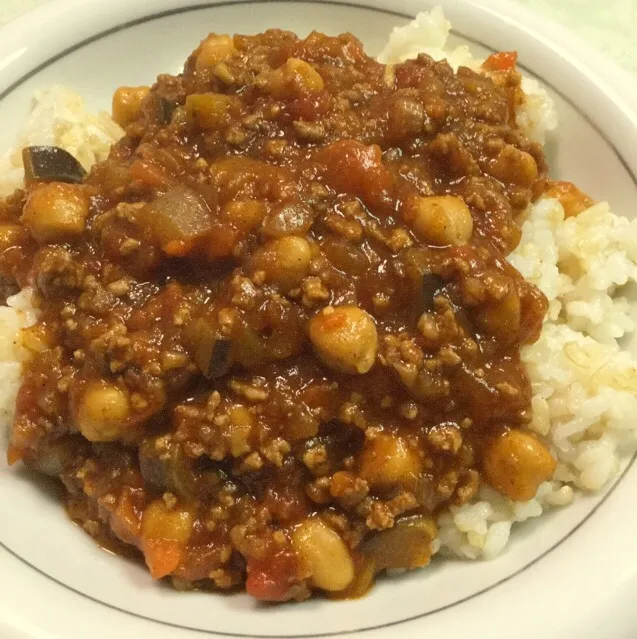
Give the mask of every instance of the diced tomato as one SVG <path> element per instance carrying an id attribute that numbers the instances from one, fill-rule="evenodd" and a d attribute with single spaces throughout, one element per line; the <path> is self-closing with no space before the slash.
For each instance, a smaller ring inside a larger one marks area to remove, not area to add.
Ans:
<path id="1" fill-rule="evenodd" d="M 517 63 L 518 55 L 517 51 L 511 51 L 509 52 L 497 52 L 490 55 L 482 65 L 485 70 L 494 71 L 506 71 L 514 69 Z"/>
<path id="2" fill-rule="evenodd" d="M 278 483 L 268 487 L 265 494 L 264 501 L 264 505 L 272 515 L 279 522 L 289 522 L 301 519 L 309 514 L 309 507 L 308 500 L 303 489 L 302 485 L 294 484 L 282 485 Z"/>
<path id="3" fill-rule="evenodd" d="M 280 553 L 272 558 L 265 560 L 249 558 L 247 562 L 247 572 L 246 591 L 253 597 L 261 601 L 280 602 L 290 598 L 290 588 L 297 580 L 297 568 L 294 556 L 284 553 Z"/>
<path id="4" fill-rule="evenodd" d="M 316 121 L 326 112 L 330 104 L 330 97 L 329 93 L 325 91 L 317 93 L 308 94 L 291 102 L 288 107 L 288 112 L 292 120 Z"/>
<path id="5" fill-rule="evenodd" d="M 375 145 L 367 146 L 353 139 L 339 141 L 329 145 L 322 152 L 322 159 L 327 167 L 326 179 L 329 185 L 341 193 L 346 193 L 358 196 L 368 204 L 381 206 L 390 200 L 390 191 L 393 185 L 392 176 L 382 162 L 382 152 L 379 146 Z"/>
<path id="6" fill-rule="evenodd" d="M 395 83 L 398 89 L 411 88 L 416 88 L 424 83 L 431 82 L 432 78 L 432 74 L 431 70 L 420 65 L 415 60 L 409 60 L 395 68 Z"/>

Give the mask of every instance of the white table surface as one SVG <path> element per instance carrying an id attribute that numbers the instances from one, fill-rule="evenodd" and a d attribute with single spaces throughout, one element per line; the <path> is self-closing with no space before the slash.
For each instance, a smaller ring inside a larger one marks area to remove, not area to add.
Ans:
<path id="1" fill-rule="evenodd" d="M 637 0 L 510 0 L 524 5 L 542 15 L 561 23 L 579 36 L 589 41 L 592 46 L 617 61 L 627 70 L 637 74 Z M 0 24 L 5 22 L 28 10 L 51 0 L 0 0 Z M 95 2 L 108 2 L 108 0 L 95 0 Z"/>

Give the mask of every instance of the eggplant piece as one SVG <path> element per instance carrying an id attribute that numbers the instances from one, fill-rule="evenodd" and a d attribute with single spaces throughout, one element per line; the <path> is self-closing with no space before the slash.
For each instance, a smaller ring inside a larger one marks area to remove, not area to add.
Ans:
<path id="1" fill-rule="evenodd" d="M 425 272 L 422 276 L 422 288 L 421 286 L 423 305 L 423 311 L 430 312 L 434 310 L 434 300 L 444 285 L 444 280 L 437 274 L 430 272 Z"/>
<path id="2" fill-rule="evenodd" d="M 199 318 L 194 327 L 194 359 L 203 375 L 208 379 L 216 379 L 226 374 L 230 369 L 233 361 L 232 344 L 231 340 L 217 335 L 216 327 L 205 318 Z"/>
<path id="3" fill-rule="evenodd" d="M 169 125 L 172 121 L 173 114 L 178 105 L 174 102 L 158 95 L 152 91 L 144 100 L 142 107 L 142 112 L 143 116 L 147 121 L 164 126 Z"/>
<path id="4" fill-rule="evenodd" d="M 86 172 L 78 160 L 62 148 L 51 146 L 32 146 L 23 148 L 22 154 L 25 171 L 25 181 L 27 185 L 52 182 L 79 183 L 84 179 Z"/>
<path id="5" fill-rule="evenodd" d="M 166 99 L 162 97 L 157 97 L 157 115 L 158 121 L 160 125 L 167 125 L 171 123 L 173 114 L 177 106 L 177 104 Z"/>
<path id="6" fill-rule="evenodd" d="M 156 445 L 157 438 L 143 440 L 138 452 L 140 469 L 143 479 L 159 490 L 168 490 L 186 499 L 192 499 L 195 493 L 195 475 L 192 461 L 186 457 L 180 445 L 172 442 L 165 448 L 158 449 Z"/>
<path id="7" fill-rule="evenodd" d="M 410 569 L 422 567 L 428 564 L 431 558 L 431 545 L 437 534 L 437 527 L 432 518 L 417 515 L 397 521 L 392 528 L 376 533 L 363 543 L 362 549 L 366 557 L 373 562 L 376 572 L 386 569 Z"/>

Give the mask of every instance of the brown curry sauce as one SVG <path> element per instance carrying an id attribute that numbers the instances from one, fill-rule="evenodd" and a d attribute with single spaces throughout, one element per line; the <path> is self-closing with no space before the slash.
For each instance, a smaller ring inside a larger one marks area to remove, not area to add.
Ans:
<path id="1" fill-rule="evenodd" d="M 304 599 L 316 589 L 348 596 L 363 593 L 379 569 L 422 566 L 429 562 L 437 512 L 471 500 L 484 480 L 513 499 L 528 500 L 555 467 L 546 447 L 529 433 L 531 388 L 519 356 L 521 346 L 537 339 L 547 307 L 545 297 L 504 260 L 521 238 L 515 217 L 524 210 L 547 171 L 541 149 L 517 130 L 514 110 L 523 98 L 513 56 L 491 58 L 482 74 L 423 57 L 386 67 L 365 55 L 360 43 L 349 33 L 335 38 L 313 33 L 304 41 L 287 32 L 272 31 L 256 36 L 210 36 L 188 60 L 182 76 L 161 75 L 153 89 L 121 89 L 115 97 L 114 112 L 127 134 L 80 184 L 32 183 L 0 205 L 0 270 L 7 293 L 30 284 L 42 316 L 23 338 L 34 357 L 25 367 L 8 457 L 63 480 L 72 517 L 94 537 L 110 537 L 140 548 L 155 579 L 170 575 L 177 587 L 242 588 L 262 600 Z M 344 565 L 325 575 L 320 565 L 321 538 L 342 553 Z"/>

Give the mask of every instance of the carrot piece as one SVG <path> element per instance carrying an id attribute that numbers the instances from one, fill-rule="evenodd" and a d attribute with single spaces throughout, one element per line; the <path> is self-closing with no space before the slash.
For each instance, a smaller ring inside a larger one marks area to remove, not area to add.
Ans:
<path id="1" fill-rule="evenodd" d="M 145 539 L 142 545 L 142 549 L 146 563 L 153 579 L 158 580 L 163 578 L 175 571 L 179 565 L 183 555 L 183 545 L 177 541 L 164 539 Z"/>
<path id="2" fill-rule="evenodd" d="M 547 187 L 543 195 L 546 198 L 555 198 L 562 204 L 565 213 L 565 217 L 571 217 L 576 216 L 594 204 L 594 200 L 589 196 L 576 187 L 573 183 L 566 181 L 552 181 Z"/>
<path id="3" fill-rule="evenodd" d="M 482 66 L 485 70 L 492 71 L 506 71 L 514 69 L 516 66 L 518 58 L 518 53 L 514 50 L 509 52 L 497 52 L 490 55 L 484 62 Z"/>

